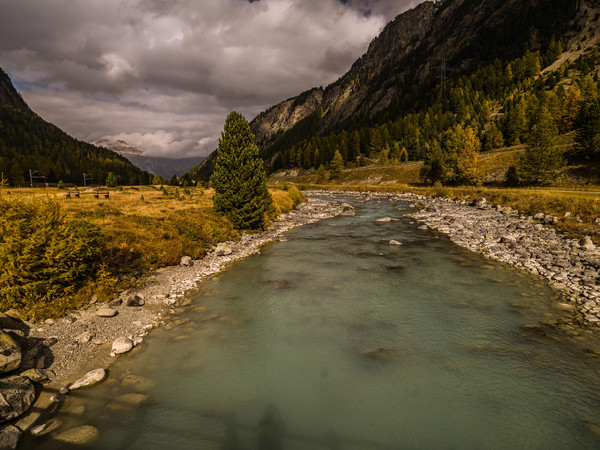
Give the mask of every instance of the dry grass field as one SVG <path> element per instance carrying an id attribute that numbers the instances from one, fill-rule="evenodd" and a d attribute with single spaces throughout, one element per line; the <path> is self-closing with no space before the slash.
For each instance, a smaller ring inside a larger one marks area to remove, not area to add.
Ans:
<path id="1" fill-rule="evenodd" d="M 127 288 L 136 282 L 149 269 L 167 265 L 178 264 L 183 255 L 200 258 L 213 246 L 219 242 L 234 239 L 239 235 L 227 218 L 215 213 L 212 208 L 213 191 L 209 189 L 144 186 L 138 187 L 101 188 L 102 193 L 108 191 L 108 198 L 101 194 L 96 198 L 96 188 L 78 189 L 78 198 L 74 190 L 51 188 L 36 188 L 2 189 L 1 200 L 16 204 L 21 200 L 31 199 L 33 203 L 39 203 L 39 199 L 48 199 L 50 204 L 56 204 L 65 222 L 80 221 L 97 226 L 102 236 L 101 257 L 97 262 L 94 276 L 84 281 L 75 292 L 69 292 L 70 301 L 60 302 L 60 310 L 35 311 L 37 315 L 60 315 L 67 309 L 76 307 L 96 294 L 101 300 L 109 299 L 115 289 Z M 284 189 L 280 188 L 271 190 L 277 214 L 285 213 L 305 199 L 296 188 Z M 29 239 L 27 235 L 19 239 Z"/>

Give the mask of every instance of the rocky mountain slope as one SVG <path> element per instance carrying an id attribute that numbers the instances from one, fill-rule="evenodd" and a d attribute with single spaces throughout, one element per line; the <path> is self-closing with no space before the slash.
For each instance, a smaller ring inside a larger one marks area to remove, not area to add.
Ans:
<path id="1" fill-rule="evenodd" d="M 319 108 L 323 111 L 319 129 L 327 129 L 361 120 L 370 119 L 401 101 L 416 86 L 430 80 L 437 81 L 444 70 L 446 78 L 499 58 L 503 60 L 521 56 L 524 48 L 539 50 L 553 34 L 560 36 L 570 31 L 580 5 L 587 1 L 561 0 L 488 0 L 484 2 L 476 0 L 447 0 L 439 2 L 427 1 L 404 13 L 388 24 L 379 36 L 373 40 L 365 54 L 336 82 L 324 89 L 316 88 L 278 104 L 254 119 L 251 126 L 260 147 L 264 147 L 273 142 L 278 135 L 290 129 Z"/>

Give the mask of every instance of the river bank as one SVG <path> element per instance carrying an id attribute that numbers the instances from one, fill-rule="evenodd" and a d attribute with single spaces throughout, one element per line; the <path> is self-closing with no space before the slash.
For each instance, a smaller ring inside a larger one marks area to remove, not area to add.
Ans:
<path id="1" fill-rule="evenodd" d="M 152 328 L 162 325 L 169 326 L 168 318 L 177 313 L 178 308 L 186 305 L 185 295 L 194 291 L 202 281 L 219 272 L 235 261 L 260 252 L 261 246 L 276 240 L 285 240 L 284 233 L 292 228 L 312 223 L 341 214 L 344 209 L 339 203 L 327 200 L 311 198 L 291 212 L 282 215 L 264 231 L 259 233 L 245 233 L 237 240 L 219 244 L 202 259 L 194 260 L 188 257 L 183 257 L 180 265 L 158 269 L 142 281 L 138 289 L 123 292 L 109 304 L 99 304 L 94 296 L 88 307 L 78 310 L 59 320 L 49 319 L 41 323 L 14 320 L 8 316 L 0 317 L 0 327 L 7 331 L 3 336 L 15 335 L 16 340 L 22 340 L 19 372 L 29 371 L 25 376 L 12 376 L 7 379 L 6 393 L 9 404 L 16 403 L 19 410 L 30 411 L 23 415 L 9 412 L 8 406 L 2 417 L 21 416 L 10 421 L 10 425 L 0 428 L 0 448 L 14 448 L 23 432 L 30 430 L 43 415 L 57 408 L 65 398 L 69 388 L 80 377 L 92 369 L 106 369 L 118 354 L 125 353 L 143 343 L 143 339 Z M 43 390 L 31 408 L 34 397 L 30 380 L 45 384 Z M 207 314 L 206 321 L 219 319 Z"/>

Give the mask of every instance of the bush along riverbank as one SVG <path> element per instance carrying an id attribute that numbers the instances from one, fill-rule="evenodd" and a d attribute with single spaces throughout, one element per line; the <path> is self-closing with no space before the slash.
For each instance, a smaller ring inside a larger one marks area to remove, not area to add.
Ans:
<path id="1" fill-rule="evenodd" d="M 234 261 L 259 252 L 262 245 L 275 240 L 285 240 L 284 233 L 294 227 L 311 223 L 340 214 L 351 214 L 353 209 L 335 202 L 319 199 L 312 199 L 281 215 L 264 231 L 241 233 L 237 239 L 213 245 L 202 259 L 182 256 L 179 265 L 156 269 L 139 288 L 122 291 L 107 303 L 101 303 L 94 295 L 87 305 L 59 319 L 50 318 L 42 322 L 24 320 L 5 314 L 0 315 L 0 390 L 5 400 L 0 406 L 0 449 L 14 449 L 23 433 L 40 434 L 52 433 L 56 442 L 68 444 L 82 444 L 94 439 L 99 433 L 94 427 L 87 426 L 72 430 L 63 430 L 60 423 L 51 417 L 51 412 L 68 402 L 69 392 L 100 382 L 108 375 L 107 369 L 116 356 L 134 350 L 142 344 L 149 330 L 157 326 L 175 327 L 181 325 L 175 315 L 190 303 L 184 295 L 194 291 L 204 279 L 222 270 Z M 220 319 L 207 313 L 206 321 Z"/>

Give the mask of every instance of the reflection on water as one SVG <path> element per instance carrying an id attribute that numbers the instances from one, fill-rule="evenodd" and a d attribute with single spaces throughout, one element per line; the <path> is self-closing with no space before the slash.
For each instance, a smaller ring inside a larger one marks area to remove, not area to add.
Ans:
<path id="1" fill-rule="evenodd" d="M 82 448 L 99 449 L 288 449 L 420 449 L 445 448 L 525 449 L 598 448 L 600 444 L 600 363 L 585 353 L 586 348 L 600 348 L 590 335 L 568 325 L 562 312 L 552 307 L 556 295 L 542 282 L 519 271 L 487 261 L 423 230 L 402 217 L 408 209 L 400 202 L 355 202 L 358 216 L 338 218 L 289 232 L 287 242 L 268 245 L 260 255 L 246 259 L 204 285 L 199 295 L 166 327 L 153 331 L 146 345 L 112 365 L 109 378 L 98 387 L 73 392 L 58 418 L 64 425 L 56 432 L 87 423 L 100 429 L 100 439 Z M 24 447 L 59 446 L 53 438 L 29 439 Z M 373 222 L 382 216 L 401 219 L 387 223 Z M 404 245 L 388 245 L 393 238 Z"/>

